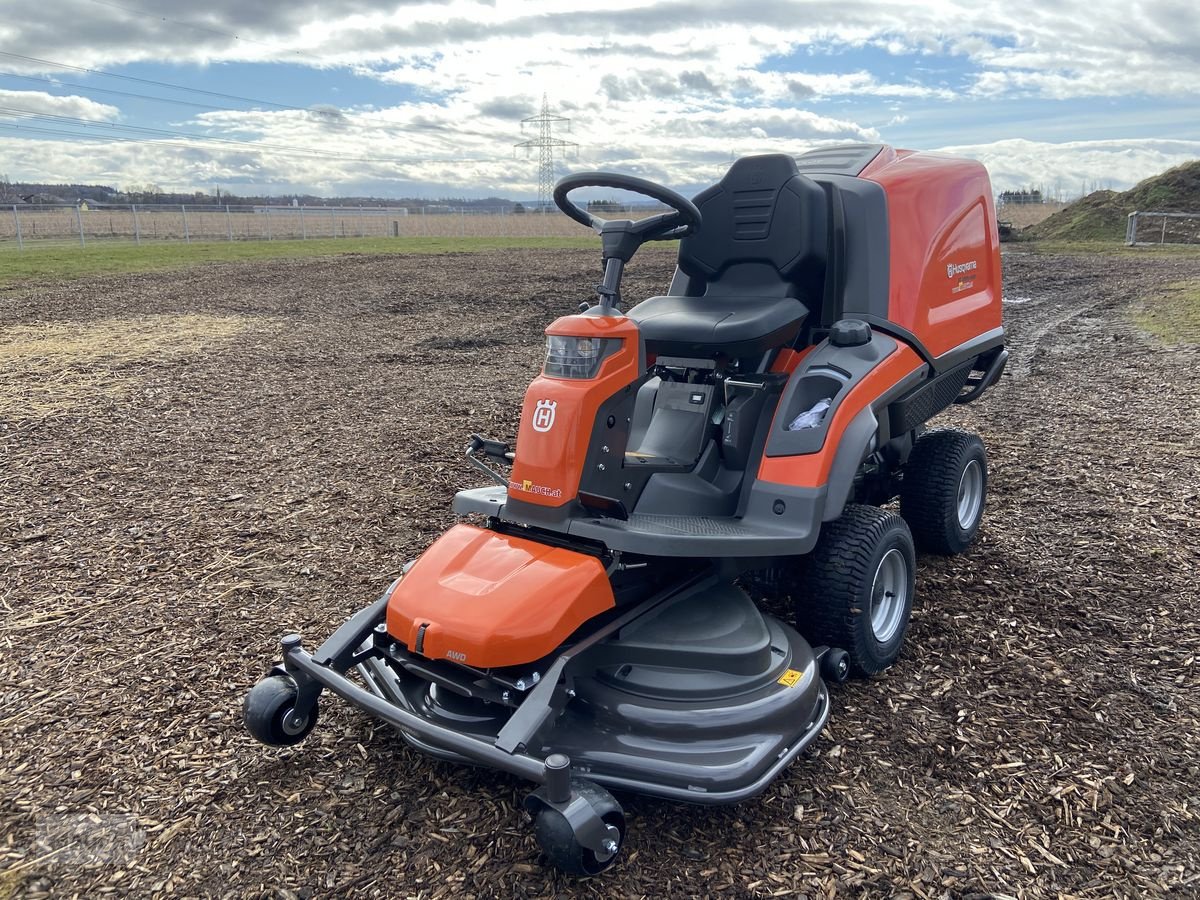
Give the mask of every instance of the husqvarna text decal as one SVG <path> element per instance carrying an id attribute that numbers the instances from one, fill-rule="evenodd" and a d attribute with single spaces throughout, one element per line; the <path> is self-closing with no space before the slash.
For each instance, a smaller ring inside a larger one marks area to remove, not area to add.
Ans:
<path id="1" fill-rule="evenodd" d="M 555 421 L 557 402 L 548 400 L 538 400 L 532 418 L 532 426 L 535 431 L 543 433 L 550 431 Z"/>

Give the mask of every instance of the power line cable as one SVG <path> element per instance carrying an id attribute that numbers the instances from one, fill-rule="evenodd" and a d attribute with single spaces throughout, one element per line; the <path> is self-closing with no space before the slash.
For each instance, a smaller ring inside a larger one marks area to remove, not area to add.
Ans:
<path id="1" fill-rule="evenodd" d="M 100 128 L 154 135 L 185 138 L 191 140 L 248 146 L 263 149 L 270 149 L 320 155 L 340 158 L 341 154 L 336 151 L 275 144 L 231 138 L 223 138 L 178 131 L 130 125 L 103 120 L 86 119 L 41 112 L 34 110 L 0 106 L 0 113 L 6 113 L 22 118 L 61 121 L 76 127 Z"/>
<path id="2" fill-rule="evenodd" d="M 68 88 L 86 93 L 90 92 L 212 111 L 242 113 L 259 111 L 207 104 L 182 99 L 145 94 L 62 81 L 56 78 L 5 71 L 0 71 L 0 76 L 48 84 L 57 87 Z M 60 65 L 65 68 L 86 73 L 128 80 L 175 89 L 265 105 L 275 106 L 282 111 L 323 115 L 323 110 L 290 105 L 185 87 L 168 83 L 82 68 L 47 60 L 40 61 L 49 64 Z M 402 126 L 385 124 L 369 121 L 358 121 L 358 127 L 373 129 L 393 135 L 398 131 L 402 131 Z M 0 51 L 0 55 L 25 60 L 38 59 Z M 336 114 L 345 116 L 354 115 L 338 109 Z"/>
<path id="3" fill-rule="evenodd" d="M 111 141 L 158 146 L 172 146 L 216 152 L 216 148 L 198 146 L 189 140 L 169 139 L 158 140 L 149 138 L 129 137 L 112 134 L 98 134 L 94 132 L 63 131 L 32 125 L 25 125 L 0 121 L 0 128 L 4 128 L 39 134 L 78 138 L 93 141 Z M 414 158 L 367 157 L 353 156 L 317 156 L 323 151 L 268 149 L 247 141 L 243 146 L 246 151 L 268 154 L 297 155 L 329 161 L 360 162 L 409 165 L 422 163 L 443 164 L 474 162 L 490 162 L 494 160 L 478 158 L 445 159 L 428 157 Z"/>
<path id="4" fill-rule="evenodd" d="M 45 83 L 60 87 L 70 88 L 87 92 L 94 92 L 137 99 L 147 100 L 213 111 L 242 112 L 249 112 L 249 110 L 218 106 L 173 98 L 167 98 L 91 86 L 87 86 L 42 76 L 28 75 L 10 72 L 0 71 L 0 76 Z"/>
<path id="5" fill-rule="evenodd" d="M 301 111 L 308 111 L 306 108 L 259 98 L 252 98 L 174 84 L 166 82 L 87 68 L 41 58 L 22 55 L 0 50 L 0 57 L 35 63 L 87 74 L 101 76 L 192 93 L 253 104 L 272 106 L 281 109 Z"/>

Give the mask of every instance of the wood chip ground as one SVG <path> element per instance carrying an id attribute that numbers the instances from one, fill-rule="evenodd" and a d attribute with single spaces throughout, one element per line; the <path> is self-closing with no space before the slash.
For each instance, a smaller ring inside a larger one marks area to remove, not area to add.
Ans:
<path id="1" fill-rule="evenodd" d="M 283 261 L 45 285 L 0 295 L 0 897 L 831 897 L 1127 897 L 1200 895 L 1200 602 L 1200 386 L 1197 336 L 1168 347 L 1133 327 L 1130 306 L 1166 284 L 1200 276 L 1200 260 L 1141 256 L 1006 255 L 1006 311 L 1013 358 L 1003 382 L 982 401 L 941 418 L 980 431 L 990 451 L 991 495 L 980 543 L 962 558 L 920 560 L 917 603 L 904 657 L 888 674 L 835 689 L 829 730 L 757 800 L 716 810 L 623 796 L 631 830 L 627 855 L 603 878 L 577 883 L 544 867 L 519 807 L 525 785 L 504 775 L 432 762 L 359 712 L 327 699 L 317 731 L 299 749 L 271 750 L 255 744 L 240 727 L 240 699 L 275 657 L 279 634 L 298 630 L 314 643 L 385 588 L 403 564 L 449 525 L 451 494 L 478 481 L 460 457 L 470 431 L 511 438 L 523 390 L 541 361 L 544 325 L 588 297 L 599 273 L 594 252 L 522 251 L 473 255 Z M 628 297 L 663 291 L 671 259 L 648 251 L 630 267 Z"/>

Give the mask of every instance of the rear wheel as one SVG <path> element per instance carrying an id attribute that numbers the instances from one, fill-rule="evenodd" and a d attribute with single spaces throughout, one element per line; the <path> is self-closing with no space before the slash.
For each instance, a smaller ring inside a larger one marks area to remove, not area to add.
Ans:
<path id="1" fill-rule="evenodd" d="M 900 492 L 901 514 L 911 528 L 916 546 L 924 552 L 951 555 L 964 551 L 975 539 L 981 524 L 986 503 L 987 477 L 986 454 L 982 440 L 975 434 L 953 429 L 938 429 L 924 434 L 917 441 L 905 467 Z"/>
<path id="2" fill-rule="evenodd" d="M 798 628 L 813 644 L 823 644 L 846 651 L 852 671 L 860 675 L 876 674 L 891 665 L 899 655 L 911 612 L 914 590 L 915 553 L 909 528 L 898 515 L 870 506 L 849 505 L 838 519 L 824 525 L 815 549 L 800 560 L 792 591 Z"/>

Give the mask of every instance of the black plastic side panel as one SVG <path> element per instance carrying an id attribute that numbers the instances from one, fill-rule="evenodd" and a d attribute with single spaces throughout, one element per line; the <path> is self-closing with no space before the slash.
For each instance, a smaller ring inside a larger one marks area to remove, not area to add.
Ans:
<path id="1" fill-rule="evenodd" d="M 899 435 L 912 430 L 953 403 L 965 383 L 974 363 L 974 359 L 955 369 L 933 378 L 888 406 L 891 435 Z"/>
<path id="2" fill-rule="evenodd" d="M 896 341 L 885 335 L 874 332 L 870 343 L 856 347 L 836 347 L 826 342 L 808 355 L 790 378 L 779 405 L 775 423 L 766 445 L 766 455 L 770 457 L 791 456 L 817 452 L 823 447 L 830 424 L 841 402 L 856 384 L 897 348 Z M 828 396 L 832 391 L 831 406 L 818 427 L 799 431 L 790 431 L 786 428 L 794 418 L 817 401 Z"/>
<path id="3" fill-rule="evenodd" d="M 830 274 L 838 285 L 838 295 L 827 302 L 822 315 L 822 324 L 827 326 L 841 318 L 874 315 L 886 319 L 889 306 L 890 280 L 890 242 L 887 197 L 882 186 L 873 181 L 836 174 L 813 174 L 811 178 L 825 189 L 836 212 L 840 209 L 840 217 L 834 214 L 832 240 L 836 245 L 834 257 L 839 260 L 840 272 Z"/>

